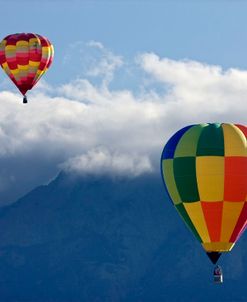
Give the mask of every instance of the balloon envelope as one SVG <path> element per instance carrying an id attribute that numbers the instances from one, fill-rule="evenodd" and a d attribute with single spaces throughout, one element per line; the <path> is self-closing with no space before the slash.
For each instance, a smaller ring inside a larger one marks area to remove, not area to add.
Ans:
<path id="1" fill-rule="evenodd" d="M 35 85 L 41 77 L 47 70 L 51 64 L 53 59 L 54 51 L 52 44 L 50 43 L 48 39 L 40 35 L 31 33 L 18 33 L 16 34 L 9 35 L 3 39 L 0 43 L 0 64 L 5 72 L 18 88 L 23 95 Z"/>
<path id="2" fill-rule="evenodd" d="M 247 133 L 247 127 L 243 125 L 231 124 L 218 124 L 201 124 L 188 126 L 180 130 L 172 136 L 165 146 L 161 158 L 161 168 L 164 185 L 171 200 L 186 224 L 191 230 L 207 252 L 225 252 L 230 251 L 246 227 L 247 223 L 247 145 L 246 141 Z"/>

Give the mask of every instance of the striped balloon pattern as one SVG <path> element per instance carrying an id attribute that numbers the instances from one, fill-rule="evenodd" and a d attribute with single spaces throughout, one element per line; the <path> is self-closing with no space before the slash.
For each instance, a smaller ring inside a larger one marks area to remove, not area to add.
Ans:
<path id="1" fill-rule="evenodd" d="M 5 72 L 14 83 L 23 95 L 35 85 L 41 77 L 47 70 L 51 64 L 53 59 L 54 54 L 54 50 L 52 45 L 47 38 L 37 34 L 31 33 L 18 33 L 16 34 L 9 35 L 2 40 L 0 44 L 0 64 Z"/>
<path id="2" fill-rule="evenodd" d="M 212 123 L 214 124 L 200 124 L 187 126 L 173 135 L 167 143 L 164 148 L 161 159 L 161 168 L 163 180 L 169 197 L 182 218 L 186 224 L 201 243 L 206 252 L 226 252 L 230 251 L 247 226 L 247 144 L 246 140 L 247 134 L 247 127 L 244 125 L 223 123 L 223 124 Z"/>

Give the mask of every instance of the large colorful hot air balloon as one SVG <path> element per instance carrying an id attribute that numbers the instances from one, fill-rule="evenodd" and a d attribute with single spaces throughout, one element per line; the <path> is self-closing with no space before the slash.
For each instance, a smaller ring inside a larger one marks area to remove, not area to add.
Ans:
<path id="1" fill-rule="evenodd" d="M 247 127 L 243 125 L 225 123 L 221 124 L 201 124 L 188 126 L 182 129 L 173 135 L 167 143 L 164 148 L 161 159 L 161 165 L 162 175 L 167 192 L 176 209 L 195 236 L 201 243 L 204 249 L 213 263 L 216 263 L 222 252 L 229 252 L 245 229 L 247 225 L 247 144 L 246 140 L 247 134 Z"/>
<path id="2" fill-rule="evenodd" d="M 47 70 L 51 64 L 53 59 L 54 51 L 52 44 L 50 43 L 48 39 L 40 35 L 32 33 L 18 33 L 16 34 L 8 35 L 1 41 L 0 46 L 0 64 L 5 72 L 14 83 L 23 95 L 24 96 L 23 101 L 25 103 L 27 102 L 26 93 L 29 90 L 36 84 L 41 77 Z"/>

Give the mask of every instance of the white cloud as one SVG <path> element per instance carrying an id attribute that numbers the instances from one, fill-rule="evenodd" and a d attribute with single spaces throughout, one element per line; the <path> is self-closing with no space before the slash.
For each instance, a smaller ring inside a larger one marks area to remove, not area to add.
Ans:
<path id="1" fill-rule="evenodd" d="M 88 70 L 87 71 L 87 75 L 90 76 L 96 77 L 100 76 L 103 77 L 103 85 L 106 86 L 112 81 L 114 73 L 117 69 L 123 65 L 123 61 L 121 56 L 118 56 L 114 54 L 106 48 L 99 42 L 94 41 L 90 41 L 87 45 L 92 48 L 94 48 L 100 52 L 96 55 L 99 55 L 91 59 L 91 63 Z"/>
<path id="2" fill-rule="evenodd" d="M 26 106 L 21 103 L 22 99 L 20 95 L 4 91 L 0 92 L 0 176 L 7 180 L 11 178 L 11 192 L 17 183 L 20 187 L 15 194 L 23 194 L 22 187 L 26 190 L 50 178 L 62 167 L 68 170 L 87 172 L 98 171 L 131 174 L 135 175 L 156 170 L 163 146 L 167 140 L 173 133 L 186 125 L 203 122 L 231 122 L 246 123 L 247 97 L 247 71 L 232 69 L 223 71 L 221 67 L 209 65 L 191 61 L 176 61 L 165 58 L 160 58 L 154 54 L 143 54 L 138 57 L 138 66 L 145 74 L 145 79 L 140 78 L 140 87 L 144 88 L 140 93 L 134 92 L 130 89 L 120 90 L 110 89 L 105 78 L 97 85 L 85 77 L 75 80 L 56 88 L 41 83 L 39 87 L 29 94 L 29 102 Z M 21 185 L 27 181 L 20 171 L 26 162 L 24 173 L 28 174 L 28 186 Z M 121 68 L 123 64 L 117 64 L 109 71 L 112 77 L 117 68 Z M 145 87 L 145 80 L 148 75 L 152 80 L 153 86 L 149 84 Z M 91 41 L 91 46 L 101 49 L 103 45 Z M 170 88 L 165 91 L 156 88 L 160 86 L 166 85 Z M 11 169 L 7 167 L 7 163 L 11 164 Z"/>
<path id="3" fill-rule="evenodd" d="M 210 121 L 229 122 L 246 122 L 245 112 L 247 108 L 245 100 L 247 95 L 247 71 L 235 69 L 224 70 L 219 66 L 213 66 L 193 61 L 176 61 L 165 58 L 163 60 L 154 54 L 150 53 L 139 56 L 138 61 L 141 67 L 154 78 L 165 85 L 169 85 L 169 92 L 165 97 L 167 112 L 178 112 L 183 121 L 189 120 L 192 122 L 206 122 Z"/>
<path id="4" fill-rule="evenodd" d="M 67 72 L 71 69 L 72 65 L 74 69 L 74 78 L 77 73 L 77 78 L 81 78 L 83 76 L 93 78 L 98 78 L 102 80 L 102 86 L 108 86 L 113 79 L 114 74 L 116 70 L 123 66 L 124 62 L 122 57 L 114 54 L 101 43 L 93 40 L 86 43 L 79 41 L 71 44 L 68 48 L 67 52 L 64 57 L 63 64 Z M 76 62 L 74 61 L 76 57 Z"/>
<path id="5" fill-rule="evenodd" d="M 148 156 L 132 154 L 122 154 L 117 152 L 111 153 L 105 148 L 100 148 L 96 149 L 90 150 L 85 154 L 71 158 L 68 161 L 61 165 L 61 168 L 69 172 L 81 174 L 103 174 L 108 173 L 116 175 L 123 175 L 137 176 L 143 173 L 152 171 L 152 168 L 150 160 Z"/>

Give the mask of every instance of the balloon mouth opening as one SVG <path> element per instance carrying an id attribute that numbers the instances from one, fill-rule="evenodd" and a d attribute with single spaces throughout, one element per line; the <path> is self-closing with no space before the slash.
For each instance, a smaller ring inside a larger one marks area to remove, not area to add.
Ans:
<path id="1" fill-rule="evenodd" d="M 219 252 L 207 252 L 207 255 L 213 264 L 216 264 L 219 259 L 221 255 L 221 253 Z"/>
<path id="2" fill-rule="evenodd" d="M 22 87 L 19 89 L 23 96 L 25 97 L 26 92 L 29 90 L 30 89 L 28 89 L 24 87 L 25 88 Z"/>

